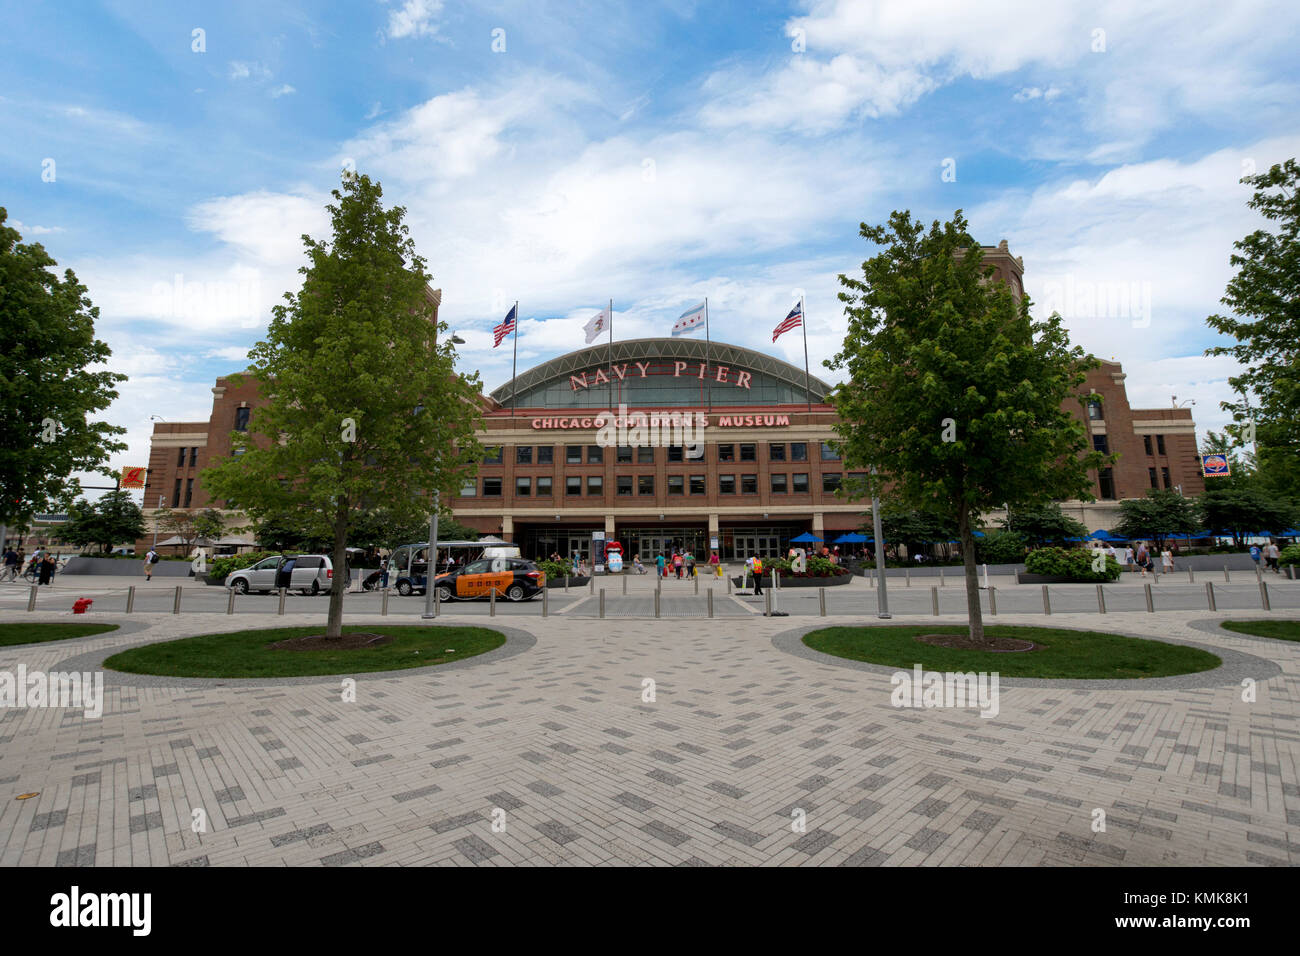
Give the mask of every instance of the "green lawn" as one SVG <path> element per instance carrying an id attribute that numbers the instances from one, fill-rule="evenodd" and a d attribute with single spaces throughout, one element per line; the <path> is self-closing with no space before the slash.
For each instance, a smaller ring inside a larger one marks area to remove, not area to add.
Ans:
<path id="1" fill-rule="evenodd" d="M 114 631 L 119 627 L 115 624 L 91 623 L 4 623 L 0 624 L 0 646 L 7 646 L 63 640 L 88 636 Z"/>
<path id="2" fill-rule="evenodd" d="M 395 640 L 385 645 L 355 650 L 286 650 L 269 648 L 269 644 L 292 638 L 323 633 L 322 625 L 202 635 L 135 648 L 107 658 L 105 668 L 132 673 L 184 677 L 219 678 L 256 678 L 341 675 L 424 667 L 479 655 L 503 645 L 507 639 L 499 632 L 480 627 L 388 625 L 343 627 L 344 632 L 368 632 L 392 636 Z"/>
<path id="3" fill-rule="evenodd" d="M 1251 620 L 1243 621 L 1232 620 L 1222 622 L 1222 627 L 1230 631 L 1256 636 L 1282 640 L 1300 641 L 1300 621 L 1290 620 Z"/>
<path id="4" fill-rule="evenodd" d="M 811 632 L 802 639 L 808 647 L 839 657 L 906 669 L 918 664 L 929 670 L 959 672 L 997 671 L 1001 677 L 1096 679 L 1159 677 L 1203 671 L 1218 667 L 1222 660 L 1207 652 L 1189 647 L 1098 632 L 1018 626 L 987 626 L 986 635 L 1027 640 L 1041 646 L 1032 652 L 1000 653 L 940 648 L 913 640 L 917 635 L 967 632 L 964 626 L 922 626 L 833 627 Z"/>

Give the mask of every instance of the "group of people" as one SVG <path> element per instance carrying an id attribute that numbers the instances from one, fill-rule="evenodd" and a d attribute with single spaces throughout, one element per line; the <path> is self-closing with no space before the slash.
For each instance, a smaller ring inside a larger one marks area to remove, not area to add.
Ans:
<path id="1" fill-rule="evenodd" d="M 0 580 L 8 582 L 16 582 L 20 575 L 30 572 L 37 573 L 37 583 L 41 585 L 49 585 L 58 568 L 59 561 L 51 552 L 38 548 L 28 561 L 25 552 L 21 547 L 17 550 L 9 547 L 4 550 L 3 561 L 3 570 L 0 574 Z"/>
<path id="2" fill-rule="evenodd" d="M 1280 574 L 1279 560 L 1280 554 L 1280 549 L 1276 542 L 1272 541 L 1262 547 L 1255 545 L 1251 545 L 1250 552 L 1253 561 L 1259 566 L 1262 558 L 1264 568 Z"/>
<path id="3" fill-rule="evenodd" d="M 662 578 L 674 576 L 679 579 L 696 576 L 697 558 L 691 549 L 674 549 L 669 555 L 661 553 L 656 558 L 657 575 Z M 717 551 L 711 551 L 707 562 L 711 573 L 717 576 L 721 576 L 721 564 Z M 639 554 L 634 559 L 634 563 L 639 565 Z"/>
<path id="4" fill-rule="evenodd" d="M 1102 548 L 1103 553 L 1131 572 L 1140 573 L 1143 577 L 1155 572 L 1155 566 L 1152 548 L 1144 541 L 1138 541 L 1135 546 L 1129 545 L 1119 548 L 1109 544 Z M 1169 544 L 1160 554 L 1162 573 L 1172 573 L 1175 569 L 1176 544 Z"/>

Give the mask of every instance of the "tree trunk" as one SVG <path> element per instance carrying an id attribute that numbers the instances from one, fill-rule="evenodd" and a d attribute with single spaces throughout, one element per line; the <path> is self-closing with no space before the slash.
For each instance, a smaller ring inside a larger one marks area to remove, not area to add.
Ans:
<path id="1" fill-rule="evenodd" d="M 975 542 L 970 524 L 969 508 L 963 505 L 959 507 L 958 528 L 962 549 L 966 592 L 968 605 L 969 635 L 973 642 L 986 643 L 982 618 L 981 599 L 977 571 L 975 548 Z"/>
<path id="2" fill-rule="evenodd" d="M 333 566 L 333 576 L 331 580 L 330 597 L 326 637 L 333 638 L 341 637 L 343 605 L 347 574 L 347 563 L 346 540 L 348 525 L 348 506 L 346 497 L 340 495 L 336 500 L 336 512 L 333 522 L 333 544 L 331 558 Z"/>

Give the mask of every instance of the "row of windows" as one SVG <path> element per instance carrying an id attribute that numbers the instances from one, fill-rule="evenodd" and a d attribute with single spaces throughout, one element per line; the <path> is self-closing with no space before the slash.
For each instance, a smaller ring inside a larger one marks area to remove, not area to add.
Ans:
<path id="1" fill-rule="evenodd" d="M 1153 454 L 1166 455 L 1165 435 L 1144 435 L 1143 437 L 1145 454 L 1149 456 Z M 1155 450 L 1153 453 L 1153 437 L 1155 440 Z"/>
<path id="2" fill-rule="evenodd" d="M 1159 469 L 1160 474 L 1159 478 L 1163 480 L 1163 487 L 1167 489 L 1172 488 L 1170 468 L 1166 466 Z M 1155 467 L 1148 467 L 1150 486 L 1153 489 L 1161 487 Z"/>
<path id="3" fill-rule="evenodd" d="M 172 505 L 170 505 L 174 508 L 182 507 L 187 508 L 191 507 L 193 493 L 194 479 L 192 478 L 184 479 L 184 496 L 182 505 L 182 485 L 183 479 L 176 477 L 174 487 Z"/>
<path id="4" fill-rule="evenodd" d="M 768 443 L 768 460 L 774 462 L 808 461 L 808 442 Z M 758 461 L 758 443 L 727 443 L 716 445 L 718 462 Z M 597 445 L 565 445 L 565 464 L 584 464 L 593 464 L 603 464 L 605 449 Z M 521 446 L 514 448 L 515 463 L 521 465 L 554 464 L 554 446 Z M 615 463 L 653 464 L 656 460 L 655 448 L 618 446 L 615 450 Z M 667 451 L 667 462 L 678 462 L 703 459 L 702 450 L 692 451 L 682 446 L 668 446 Z M 504 459 L 504 448 L 489 448 L 484 464 L 502 464 Z M 840 457 L 828 443 L 820 443 L 820 456 L 822 461 L 838 461 Z"/>
<path id="5" fill-rule="evenodd" d="M 809 494 L 809 473 L 785 474 L 769 475 L 769 487 L 772 494 Z M 718 475 L 718 492 L 723 495 L 758 494 L 759 475 L 741 473 L 738 484 L 736 474 Z M 604 496 L 603 475 L 565 476 L 565 496 L 574 496 L 589 496 Z M 653 496 L 655 492 L 655 475 L 628 476 L 616 476 L 616 494 L 620 496 Z M 668 475 L 667 480 L 667 494 L 675 495 L 703 495 L 707 493 L 706 475 Z M 520 497 L 549 497 L 553 495 L 553 479 L 548 476 L 520 476 L 515 478 L 515 496 Z M 482 497 L 501 497 L 503 493 L 503 478 L 486 476 L 482 481 Z M 842 482 L 842 473 L 826 473 L 821 476 L 823 493 L 834 494 Z M 461 488 L 461 497 L 475 497 L 478 489 L 477 482 L 469 482 Z M 864 478 L 866 473 L 851 473 L 850 478 Z"/>
<path id="6" fill-rule="evenodd" d="M 191 447 L 179 447 L 178 467 L 185 467 L 187 458 L 190 466 L 196 465 L 197 461 L 197 456 L 199 448 L 196 446 Z"/>

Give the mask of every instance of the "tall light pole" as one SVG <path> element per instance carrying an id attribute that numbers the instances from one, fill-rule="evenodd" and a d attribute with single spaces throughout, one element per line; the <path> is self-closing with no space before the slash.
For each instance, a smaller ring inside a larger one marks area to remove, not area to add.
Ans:
<path id="1" fill-rule="evenodd" d="M 877 593 L 878 597 L 878 618 L 888 619 L 892 617 L 888 609 L 887 590 L 887 580 L 880 498 L 874 495 L 872 501 L 873 523 L 873 530 L 876 548 L 876 565 L 879 581 Z M 870 471 L 873 475 L 877 474 L 877 469 L 873 464 Z"/>

